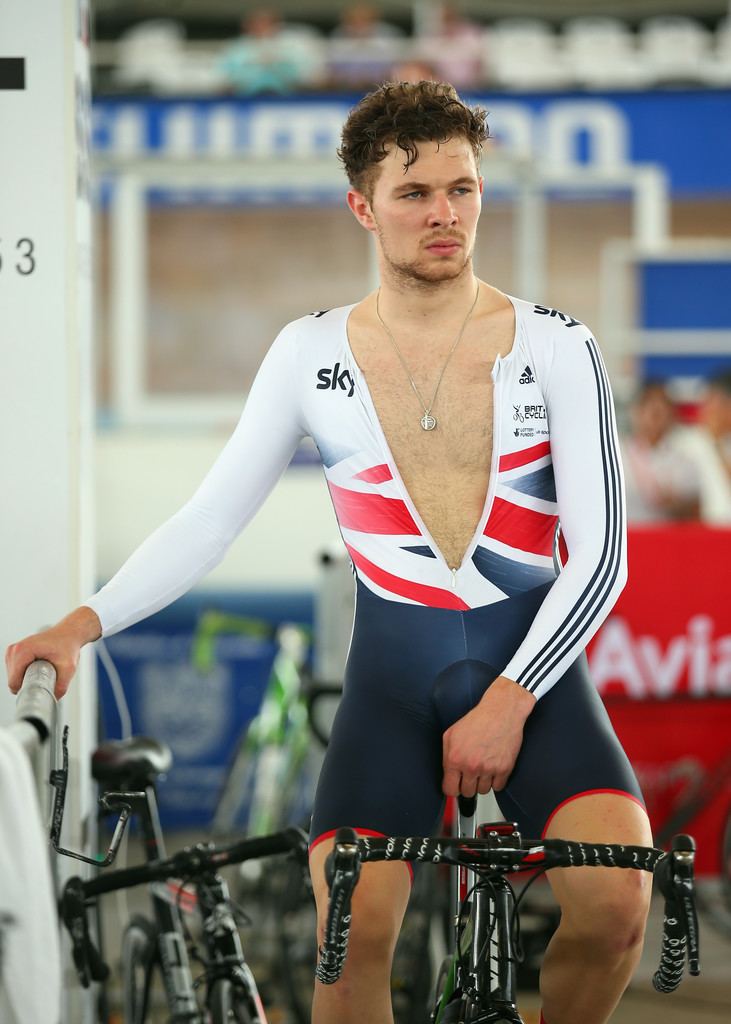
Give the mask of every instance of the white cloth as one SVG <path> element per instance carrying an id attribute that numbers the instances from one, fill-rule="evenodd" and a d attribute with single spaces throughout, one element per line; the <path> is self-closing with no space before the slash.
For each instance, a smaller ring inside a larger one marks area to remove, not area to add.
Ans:
<path id="1" fill-rule="evenodd" d="M 689 427 L 679 435 L 681 450 L 695 462 L 700 482 L 700 518 L 711 526 L 731 526 L 731 481 L 717 447 L 709 433 L 701 427 Z"/>
<path id="2" fill-rule="evenodd" d="M 676 517 L 663 505 L 662 499 L 668 494 L 677 499 L 700 499 L 700 486 L 699 471 L 696 461 L 683 445 L 684 427 L 673 430 L 654 446 L 643 443 L 633 438 L 626 438 L 621 446 L 625 476 L 628 522 L 640 523 L 671 521 Z"/>
<path id="3" fill-rule="evenodd" d="M 60 1017 L 61 993 L 61 971 L 58 923 L 48 853 L 48 840 L 42 825 L 33 776 L 28 758 L 20 742 L 6 729 L 0 729 L 0 919 L 12 918 L 11 922 L 1 925 L 3 955 L 0 970 L 0 1007 L 4 1007 L 3 1024 L 58 1024 Z"/>

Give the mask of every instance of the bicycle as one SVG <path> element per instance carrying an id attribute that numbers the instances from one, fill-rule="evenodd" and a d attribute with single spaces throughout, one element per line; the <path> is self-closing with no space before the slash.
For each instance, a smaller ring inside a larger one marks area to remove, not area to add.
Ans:
<path id="1" fill-rule="evenodd" d="M 434 1024 L 524 1024 L 516 1006 L 516 961 L 519 953 L 518 912 L 519 902 L 505 874 L 575 866 L 605 866 L 652 871 L 665 897 L 665 916 L 660 964 L 652 980 L 657 991 L 672 992 L 681 981 L 687 959 L 691 975 L 699 974 L 698 928 L 693 885 L 694 840 L 687 836 L 676 836 L 670 853 L 653 848 L 557 840 L 523 840 L 515 823 L 481 823 L 470 837 L 360 837 L 351 829 L 340 829 L 325 866 L 330 893 L 327 927 L 315 975 L 323 984 L 333 984 L 340 977 L 346 957 L 351 918 L 351 901 L 362 863 L 389 860 L 455 865 L 462 873 L 454 931 L 454 950 L 441 966 L 430 1021 Z M 463 800 L 462 816 L 469 819 L 474 813 L 474 806 Z M 466 885 L 466 870 L 472 871 L 477 879 L 470 888 Z"/>
<path id="2" fill-rule="evenodd" d="M 266 1015 L 254 976 L 245 959 L 238 928 L 240 917 L 230 898 L 227 883 L 219 872 L 225 867 L 278 854 L 293 853 L 307 875 L 307 840 L 302 830 L 291 828 L 270 835 L 244 839 L 222 848 L 203 842 L 167 857 L 159 821 L 155 791 L 156 778 L 170 768 L 172 755 L 165 745 L 144 737 L 104 742 L 92 757 L 92 775 L 106 789 L 101 798 L 103 809 L 120 814 L 109 849 L 101 864 L 113 862 L 128 818 L 134 811 L 141 825 L 147 864 L 115 870 L 86 881 L 75 875 L 66 882 L 59 903 L 60 915 L 71 937 L 73 959 L 82 986 L 89 987 L 91 981 L 105 982 L 111 972 L 91 937 L 88 915 L 102 894 L 148 883 L 154 919 L 136 914 L 125 927 L 122 940 L 122 999 L 124 1024 L 144 1024 L 148 1021 L 153 974 L 160 971 L 171 1024 L 266 1024 Z M 59 847 L 68 769 L 67 728 L 63 737 L 64 766 L 50 776 L 56 790 L 51 841 L 58 853 L 97 865 L 101 862 Z M 184 901 L 200 915 L 201 956 L 182 916 Z M 188 950 L 189 945 L 204 971 L 194 982 Z M 205 981 L 205 995 L 201 1004 L 196 991 Z"/>
<path id="3" fill-rule="evenodd" d="M 203 676 L 215 665 L 217 638 L 224 634 L 240 634 L 274 641 L 276 651 L 259 710 L 244 731 L 231 760 L 212 821 L 213 835 L 229 835 L 238 828 L 248 835 L 259 835 L 293 824 L 307 825 L 317 772 L 317 754 L 310 741 L 313 734 L 324 750 L 328 740 L 320 709 L 341 694 L 341 687 L 314 682 L 307 667 L 312 637 L 308 628 L 294 623 L 272 624 L 266 621 L 209 609 L 199 617 L 191 646 L 191 661 Z M 316 957 L 316 918 L 313 895 L 291 863 L 284 862 L 262 875 L 253 864 L 239 872 L 235 892 L 251 911 L 257 925 L 256 973 L 264 985 L 269 979 L 280 988 L 295 1024 L 309 1024 Z"/>
<path id="4" fill-rule="evenodd" d="M 307 801 L 304 792 L 313 774 L 305 769 L 310 747 L 306 705 L 303 694 L 306 676 L 306 665 L 311 643 L 310 629 L 295 623 L 272 624 L 266 621 L 210 609 L 200 615 L 191 644 L 191 661 L 197 671 L 204 675 L 212 669 L 216 660 L 216 639 L 225 633 L 270 640 L 276 645 L 276 652 L 263 694 L 259 711 L 247 726 L 235 750 L 219 795 L 211 826 L 214 835 L 225 835 L 241 829 L 246 835 L 261 835 L 280 827 L 283 821 L 292 819 Z"/>

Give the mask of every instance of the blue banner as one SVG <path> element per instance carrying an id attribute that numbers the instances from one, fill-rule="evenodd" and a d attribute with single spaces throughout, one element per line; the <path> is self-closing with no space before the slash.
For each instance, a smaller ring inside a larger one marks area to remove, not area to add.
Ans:
<path id="1" fill-rule="evenodd" d="M 555 167 L 570 169 L 581 167 L 609 169 L 647 163 L 660 165 L 667 173 L 674 197 L 731 193 L 731 90 L 664 91 L 632 93 L 608 93 L 494 94 L 467 98 L 487 108 L 496 147 L 519 156 L 531 156 Z M 96 153 L 130 158 L 161 155 L 179 158 L 229 158 L 234 156 L 301 158 L 332 156 L 339 142 L 342 123 L 359 96 L 279 97 L 251 100 L 228 98 L 157 99 L 105 98 L 95 100 L 93 112 L 93 145 Z M 484 170 L 489 175 L 489 157 Z"/>
<path id="2" fill-rule="evenodd" d="M 189 593 L 147 619 L 107 639 L 107 647 L 120 676 L 131 718 L 133 735 L 148 735 L 170 745 L 174 764 L 157 789 L 162 826 L 172 829 L 210 826 L 230 762 L 260 704 L 276 651 L 272 640 L 222 633 L 215 643 L 215 659 L 207 672 L 194 668 L 191 644 L 200 616 L 209 609 L 273 622 L 296 622 L 312 625 L 313 595 L 305 592 L 207 592 L 202 590 Z M 120 728 L 119 712 L 105 671 L 99 666 L 99 696 L 103 738 L 118 738 Z"/>

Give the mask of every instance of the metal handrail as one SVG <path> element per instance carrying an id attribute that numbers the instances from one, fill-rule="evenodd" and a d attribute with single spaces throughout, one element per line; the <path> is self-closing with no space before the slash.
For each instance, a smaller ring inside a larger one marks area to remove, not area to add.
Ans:
<path id="1" fill-rule="evenodd" d="M 47 661 L 36 660 L 26 670 L 16 703 L 15 720 L 5 728 L 21 745 L 29 760 L 33 774 L 38 805 L 42 819 L 45 823 L 50 820 L 53 790 L 48 786 L 49 773 L 56 753 L 58 704 L 54 694 L 56 671 L 53 665 Z"/>
<path id="2" fill-rule="evenodd" d="M 57 702 L 54 693 L 56 671 L 53 665 L 47 661 L 39 660 L 33 662 L 25 672 L 22 687 L 17 698 L 15 720 L 9 727 L 14 736 L 19 740 L 31 760 L 44 742 L 53 734 L 56 722 Z"/>

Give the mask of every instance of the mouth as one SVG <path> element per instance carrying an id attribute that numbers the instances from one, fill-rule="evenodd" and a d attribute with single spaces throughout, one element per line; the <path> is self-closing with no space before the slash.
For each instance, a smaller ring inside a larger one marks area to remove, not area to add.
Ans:
<path id="1" fill-rule="evenodd" d="M 435 255 L 446 256 L 453 255 L 461 249 L 461 243 L 452 239 L 445 239 L 443 240 L 437 240 L 427 245 L 427 251 L 434 253 Z"/>

